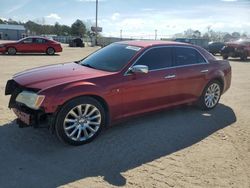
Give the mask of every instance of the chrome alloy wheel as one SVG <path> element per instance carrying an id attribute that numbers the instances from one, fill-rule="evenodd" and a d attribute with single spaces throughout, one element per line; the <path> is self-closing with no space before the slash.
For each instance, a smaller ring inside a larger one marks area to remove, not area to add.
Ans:
<path id="1" fill-rule="evenodd" d="M 9 47 L 7 51 L 9 55 L 15 55 L 16 53 L 16 49 L 12 47 L 10 47 L 10 49 Z"/>
<path id="2" fill-rule="evenodd" d="M 52 55 L 56 52 L 55 51 L 54 49 L 50 47 L 50 48 L 47 49 L 47 54 Z"/>
<path id="3" fill-rule="evenodd" d="M 101 114 L 99 109 L 93 105 L 91 104 L 83 104 L 75 107 L 69 111 L 64 120 L 63 127 L 66 134 L 69 138 L 75 141 L 83 141 L 88 139 L 92 137 L 97 132 L 100 127 L 101 123 Z"/>
<path id="4" fill-rule="evenodd" d="M 218 103 L 221 93 L 221 89 L 219 85 L 220 84 L 214 83 L 212 84 L 208 87 L 204 97 L 205 99 L 205 103 L 208 108 L 212 108 Z"/>

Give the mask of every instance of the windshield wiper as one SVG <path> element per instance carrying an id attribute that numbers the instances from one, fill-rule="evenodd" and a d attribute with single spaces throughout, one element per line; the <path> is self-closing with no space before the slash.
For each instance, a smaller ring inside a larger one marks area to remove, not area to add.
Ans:
<path id="1" fill-rule="evenodd" d="M 85 66 L 91 68 L 96 69 L 96 68 L 88 64 L 82 64 L 80 65 Z"/>
<path id="2" fill-rule="evenodd" d="M 74 61 L 74 63 L 79 64 L 80 61 Z"/>

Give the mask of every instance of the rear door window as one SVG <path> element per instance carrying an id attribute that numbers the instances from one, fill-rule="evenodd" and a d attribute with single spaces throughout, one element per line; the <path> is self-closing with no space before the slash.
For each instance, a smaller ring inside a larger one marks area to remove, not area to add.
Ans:
<path id="1" fill-rule="evenodd" d="M 174 60 L 175 58 L 175 66 L 181 66 L 190 65 L 206 63 L 206 61 L 198 51 L 192 48 L 182 47 L 175 47 Z"/>
<path id="2" fill-rule="evenodd" d="M 46 43 L 46 40 L 41 38 L 37 38 L 33 40 L 35 40 L 35 43 L 40 44 Z"/>
<path id="3" fill-rule="evenodd" d="M 151 49 L 141 56 L 135 64 L 136 65 L 144 65 L 148 66 L 149 70 L 154 70 L 166 68 L 172 66 L 172 48 L 170 47 L 158 47 L 160 48 L 155 48 Z"/>

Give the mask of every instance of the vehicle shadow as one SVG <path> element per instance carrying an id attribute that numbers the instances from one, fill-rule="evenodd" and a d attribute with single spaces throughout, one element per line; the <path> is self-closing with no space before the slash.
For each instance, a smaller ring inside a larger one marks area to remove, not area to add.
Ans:
<path id="1" fill-rule="evenodd" d="M 149 115 L 136 118 L 110 128 L 104 131 L 96 140 L 89 144 L 78 147 L 74 147 L 63 144 L 56 139 L 55 135 L 50 135 L 46 129 L 32 129 L 34 128 L 19 129 L 14 122 L 0 126 L 0 141 L 1 145 L 0 150 L 0 177 L 1 187 L 37 187 L 37 185 L 44 187 L 56 187 L 89 177 L 103 176 L 106 181 L 112 185 L 121 186 L 126 185 L 126 179 L 120 174 L 122 173 L 170 154 L 191 146 L 207 137 L 217 131 L 231 125 L 237 120 L 234 112 L 230 107 L 220 104 L 213 110 L 208 112 L 201 111 L 193 107 L 178 108 L 159 112 Z"/>

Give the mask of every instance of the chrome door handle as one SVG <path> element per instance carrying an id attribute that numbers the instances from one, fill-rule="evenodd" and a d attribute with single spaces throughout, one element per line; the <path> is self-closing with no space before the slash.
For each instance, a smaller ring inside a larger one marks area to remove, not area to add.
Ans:
<path id="1" fill-rule="evenodd" d="M 207 68 L 206 70 L 202 70 L 199 72 L 203 73 L 207 73 L 208 72 Z"/>
<path id="2" fill-rule="evenodd" d="M 176 77 L 176 75 L 169 75 L 165 76 L 165 79 L 171 79 Z"/>

